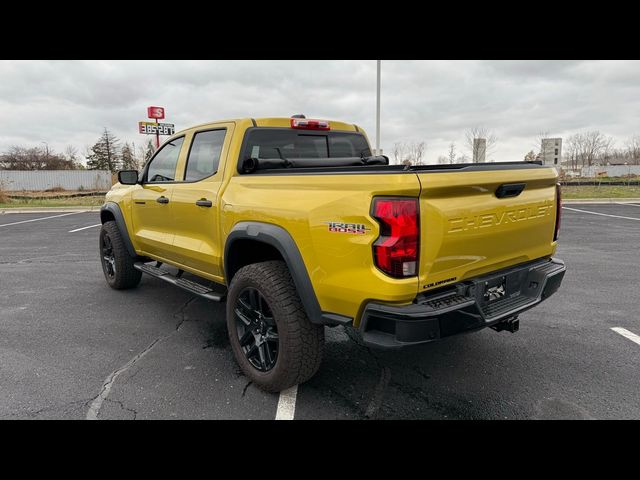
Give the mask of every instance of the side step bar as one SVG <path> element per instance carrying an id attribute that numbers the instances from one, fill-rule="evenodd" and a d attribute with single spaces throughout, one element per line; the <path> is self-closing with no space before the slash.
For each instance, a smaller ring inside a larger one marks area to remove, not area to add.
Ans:
<path id="1" fill-rule="evenodd" d="M 199 283 L 182 278 L 182 270 L 180 270 L 177 276 L 171 274 L 171 273 L 156 266 L 140 262 L 134 263 L 134 267 L 138 270 L 177 286 L 191 293 L 212 301 L 219 302 L 223 301 L 226 297 L 226 292 L 223 293 L 217 292 L 206 286 Z"/>

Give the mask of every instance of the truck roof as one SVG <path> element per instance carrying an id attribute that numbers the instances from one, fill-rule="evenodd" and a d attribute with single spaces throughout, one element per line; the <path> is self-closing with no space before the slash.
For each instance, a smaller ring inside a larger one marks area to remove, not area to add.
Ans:
<path id="1" fill-rule="evenodd" d="M 255 123 L 256 126 L 261 127 L 275 127 L 286 128 L 290 127 L 291 117 L 268 117 L 254 118 L 246 117 L 242 118 L 220 120 L 204 123 L 180 130 L 177 134 L 193 129 L 211 126 L 215 126 L 216 124 L 233 122 L 237 123 L 246 122 Z M 331 130 L 336 131 L 362 132 L 357 125 L 333 120 L 328 120 Z"/>

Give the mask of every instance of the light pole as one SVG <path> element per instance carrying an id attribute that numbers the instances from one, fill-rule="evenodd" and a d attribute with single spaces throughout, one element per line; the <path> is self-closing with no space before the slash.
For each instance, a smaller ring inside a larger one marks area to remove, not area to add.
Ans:
<path id="1" fill-rule="evenodd" d="M 377 92 L 376 115 L 376 155 L 381 155 L 380 146 L 380 98 L 381 76 L 381 60 L 377 60 Z"/>

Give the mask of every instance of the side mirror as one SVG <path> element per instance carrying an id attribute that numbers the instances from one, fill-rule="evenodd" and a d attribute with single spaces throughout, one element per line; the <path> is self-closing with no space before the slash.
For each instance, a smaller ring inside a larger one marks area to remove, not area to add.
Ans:
<path id="1" fill-rule="evenodd" d="M 121 184 L 126 185 L 134 185 L 138 183 L 138 172 L 135 170 L 124 170 L 118 172 L 118 180 Z"/>

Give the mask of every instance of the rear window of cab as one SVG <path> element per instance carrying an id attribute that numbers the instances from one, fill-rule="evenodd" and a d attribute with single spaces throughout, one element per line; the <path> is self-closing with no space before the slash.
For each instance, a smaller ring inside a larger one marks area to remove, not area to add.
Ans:
<path id="1" fill-rule="evenodd" d="M 371 156 L 371 152 L 366 139 L 363 134 L 357 133 L 324 131 L 320 132 L 310 131 L 299 131 L 291 129 L 265 128 L 255 128 L 249 130 L 245 139 L 243 150 L 240 161 L 248 158 L 267 159 L 336 158 Z"/>

